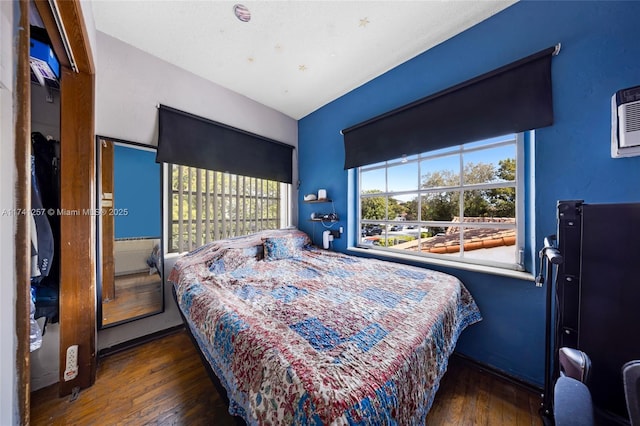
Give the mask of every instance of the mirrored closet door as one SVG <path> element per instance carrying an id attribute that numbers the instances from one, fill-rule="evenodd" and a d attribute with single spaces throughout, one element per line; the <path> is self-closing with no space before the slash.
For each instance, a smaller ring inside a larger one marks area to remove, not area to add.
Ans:
<path id="1" fill-rule="evenodd" d="M 97 135 L 97 151 L 99 168 L 97 177 L 98 187 L 96 215 L 100 240 L 98 258 L 98 324 L 100 328 L 114 326 L 164 311 L 162 253 L 162 166 L 155 162 L 156 150 L 152 147 Z"/>

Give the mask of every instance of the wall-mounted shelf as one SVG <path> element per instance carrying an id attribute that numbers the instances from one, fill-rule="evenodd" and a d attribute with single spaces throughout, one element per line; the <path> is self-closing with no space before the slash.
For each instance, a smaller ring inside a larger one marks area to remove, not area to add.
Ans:
<path id="1" fill-rule="evenodd" d="M 303 202 L 311 204 L 314 203 L 325 203 L 332 202 L 332 200 L 330 199 L 323 199 L 319 200 L 306 200 Z"/>
<path id="2" fill-rule="evenodd" d="M 327 222 L 334 223 L 339 221 L 336 219 L 328 220 L 330 219 L 309 219 L 310 222 Z"/>

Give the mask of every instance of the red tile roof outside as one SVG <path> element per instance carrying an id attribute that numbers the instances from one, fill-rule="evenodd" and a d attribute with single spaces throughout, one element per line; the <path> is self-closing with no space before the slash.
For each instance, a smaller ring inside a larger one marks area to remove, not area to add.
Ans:
<path id="1" fill-rule="evenodd" d="M 463 234 L 463 245 L 464 251 L 468 251 L 498 247 L 515 245 L 516 239 L 516 233 L 515 229 L 494 228 L 465 228 Z M 460 251 L 460 226 L 449 226 L 444 234 L 418 240 L 418 239 L 413 240 L 394 245 L 392 248 L 418 251 L 418 244 L 420 244 L 420 251 L 427 253 L 435 253 L 439 254 L 450 253 L 456 253 Z M 473 217 L 465 217 L 463 223 L 504 223 L 515 224 L 515 218 Z M 454 217 L 453 222 L 459 222 L 459 217 Z"/>

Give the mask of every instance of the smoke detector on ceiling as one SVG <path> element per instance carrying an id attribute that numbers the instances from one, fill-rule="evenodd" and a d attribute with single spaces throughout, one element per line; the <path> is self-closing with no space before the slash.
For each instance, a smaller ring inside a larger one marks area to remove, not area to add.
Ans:
<path id="1" fill-rule="evenodd" d="M 245 6 L 241 4 L 235 4 L 233 8 L 234 13 L 235 15 L 240 21 L 245 22 L 249 22 L 251 18 L 251 14 L 248 8 Z"/>

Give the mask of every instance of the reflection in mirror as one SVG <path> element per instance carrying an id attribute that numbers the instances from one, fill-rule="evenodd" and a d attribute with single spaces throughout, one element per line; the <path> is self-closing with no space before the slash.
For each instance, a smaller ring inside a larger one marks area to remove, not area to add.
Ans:
<path id="1" fill-rule="evenodd" d="M 99 320 L 101 329 L 162 312 L 164 308 L 163 298 L 162 237 L 162 200 L 161 165 L 155 162 L 155 149 L 115 139 L 97 136 L 97 148 L 99 159 L 99 188 L 98 199 L 100 210 L 98 221 L 101 239 L 98 273 L 100 277 L 98 288 L 101 305 Z"/>

